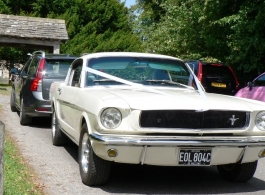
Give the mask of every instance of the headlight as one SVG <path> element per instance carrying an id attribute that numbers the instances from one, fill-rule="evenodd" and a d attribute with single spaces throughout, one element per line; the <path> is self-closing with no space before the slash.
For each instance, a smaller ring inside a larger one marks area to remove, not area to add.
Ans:
<path id="1" fill-rule="evenodd" d="M 259 112 L 256 116 L 255 123 L 259 130 L 265 130 L 265 112 L 263 111 L 261 112 Z"/>
<path id="2" fill-rule="evenodd" d="M 108 108 L 104 110 L 101 115 L 101 122 L 103 126 L 109 129 L 113 129 L 119 126 L 121 122 L 122 118 L 122 116 L 119 110 L 115 108 Z"/>

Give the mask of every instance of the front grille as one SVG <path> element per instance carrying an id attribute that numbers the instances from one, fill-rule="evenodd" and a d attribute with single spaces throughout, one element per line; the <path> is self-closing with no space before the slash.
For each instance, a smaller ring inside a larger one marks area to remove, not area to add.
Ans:
<path id="1" fill-rule="evenodd" d="M 142 111 L 140 118 L 140 126 L 144 128 L 170 128 L 193 129 L 229 129 L 234 128 L 241 129 L 249 125 L 249 121 L 250 113 L 241 111 L 228 111 L 212 110 L 201 112 L 197 112 L 194 110 L 154 110 L 148 111 Z"/>

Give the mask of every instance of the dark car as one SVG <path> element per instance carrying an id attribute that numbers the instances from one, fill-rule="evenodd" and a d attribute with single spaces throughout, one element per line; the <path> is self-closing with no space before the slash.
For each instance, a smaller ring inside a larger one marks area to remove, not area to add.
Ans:
<path id="1" fill-rule="evenodd" d="M 20 70 L 12 84 L 12 89 L 10 101 L 10 106 L 12 111 L 19 111 L 20 117 L 20 125 L 27 125 L 31 124 L 33 117 L 51 117 L 51 107 L 49 99 L 49 92 L 51 83 L 55 81 L 63 81 L 67 74 L 70 64 L 78 57 L 62 54 L 46 54 L 42 51 L 35 51 L 30 57 L 22 69 Z"/>
<path id="2" fill-rule="evenodd" d="M 237 78 L 234 72 L 231 67 L 220 63 L 209 63 L 197 60 L 191 60 L 185 62 L 191 67 L 198 79 L 202 84 L 205 89 L 205 91 L 211 93 L 215 93 L 229 95 L 235 95 L 239 89 L 239 83 Z"/>

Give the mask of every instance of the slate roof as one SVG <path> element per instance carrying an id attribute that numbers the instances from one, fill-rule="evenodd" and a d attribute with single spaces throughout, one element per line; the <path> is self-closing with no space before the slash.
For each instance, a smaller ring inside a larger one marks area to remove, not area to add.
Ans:
<path id="1" fill-rule="evenodd" d="M 0 37 L 5 36 L 17 38 L 30 38 L 50 40 L 59 40 L 64 41 L 68 40 L 68 34 L 66 28 L 65 22 L 64 20 L 56 19 L 42 18 L 21 16 L 9 15 L 0 14 Z"/>

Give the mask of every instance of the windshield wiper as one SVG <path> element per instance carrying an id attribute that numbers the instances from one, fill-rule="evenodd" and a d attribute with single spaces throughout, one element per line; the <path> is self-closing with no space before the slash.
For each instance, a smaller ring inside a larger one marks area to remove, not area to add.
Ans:
<path id="1" fill-rule="evenodd" d="M 109 82 L 120 83 L 120 82 L 110 79 L 101 79 L 97 80 L 93 80 L 93 83 L 97 82 L 101 83 L 99 82 Z M 122 83 L 121 82 L 121 84 L 122 84 Z"/>
<path id="2" fill-rule="evenodd" d="M 181 83 L 176 82 L 168 80 L 156 80 L 150 79 L 152 80 L 146 80 L 146 82 L 158 83 L 163 84 L 164 83 L 168 84 L 177 85 L 188 88 L 193 89 L 195 89 L 193 87 L 186 85 L 185 85 Z"/>

